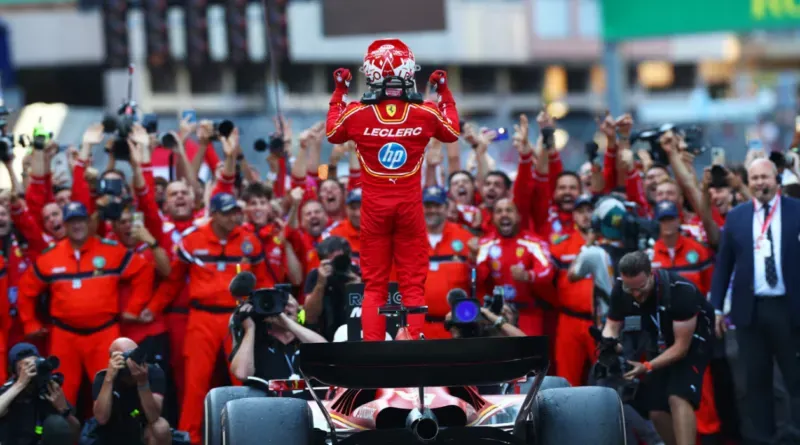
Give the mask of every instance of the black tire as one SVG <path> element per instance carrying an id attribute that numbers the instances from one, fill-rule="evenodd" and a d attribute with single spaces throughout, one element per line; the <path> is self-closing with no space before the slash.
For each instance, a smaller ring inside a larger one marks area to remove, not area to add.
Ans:
<path id="1" fill-rule="evenodd" d="M 222 416 L 222 445 L 262 445 L 266 443 L 280 445 L 311 445 L 314 437 L 312 415 L 307 401 L 291 398 L 252 398 L 232 401 L 225 406 Z"/>
<path id="2" fill-rule="evenodd" d="M 220 387 L 212 389 L 207 395 L 204 402 L 204 445 L 222 445 L 222 431 L 221 414 L 227 402 L 234 400 L 256 397 L 266 397 L 266 393 L 257 389 L 244 386 L 239 386 L 235 387 Z"/>
<path id="3" fill-rule="evenodd" d="M 590 444 L 595 445 L 625 445 L 626 441 L 622 403 L 616 392 L 612 389 L 599 387 L 578 387 L 570 388 L 549 389 L 538 393 L 536 403 L 537 414 L 536 445 Z"/>

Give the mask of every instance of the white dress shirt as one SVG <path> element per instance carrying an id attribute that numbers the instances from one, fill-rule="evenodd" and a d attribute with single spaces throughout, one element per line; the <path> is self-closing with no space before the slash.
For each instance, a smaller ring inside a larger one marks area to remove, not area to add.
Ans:
<path id="1" fill-rule="evenodd" d="M 764 206 L 760 201 L 756 201 L 754 208 L 753 225 L 754 257 L 754 294 L 758 296 L 780 296 L 785 295 L 786 291 L 781 268 L 782 261 L 781 254 L 781 232 L 782 228 L 781 219 L 782 210 L 779 201 L 779 195 L 776 195 L 769 203 L 771 213 L 774 208 L 775 210 L 771 220 L 769 229 L 772 235 L 771 252 L 774 258 L 778 280 L 776 286 L 772 287 L 767 283 L 765 267 L 765 258 L 758 248 L 758 241 L 761 236 L 763 227 L 766 217 L 764 213 Z M 764 234 L 764 240 L 768 237 L 765 229 Z"/>

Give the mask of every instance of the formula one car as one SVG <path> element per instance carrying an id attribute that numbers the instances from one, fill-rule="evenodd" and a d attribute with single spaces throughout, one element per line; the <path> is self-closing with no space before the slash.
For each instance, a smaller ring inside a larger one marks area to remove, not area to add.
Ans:
<path id="1" fill-rule="evenodd" d="M 284 445 L 430 444 L 609 445 L 626 444 L 622 403 L 614 389 L 595 387 L 543 389 L 548 363 L 546 337 L 518 337 L 439 340 L 302 344 L 298 360 L 302 380 L 265 382 L 253 378 L 248 386 L 217 388 L 208 393 L 205 404 L 205 445 L 251 445 L 269 443 Z M 480 395 L 477 387 L 504 384 L 513 390 L 503 395 Z M 309 400 L 274 395 L 302 389 Z M 513 388 L 527 387 L 526 393 L 514 394 Z M 311 381 L 321 382 L 322 388 L 312 388 Z"/>

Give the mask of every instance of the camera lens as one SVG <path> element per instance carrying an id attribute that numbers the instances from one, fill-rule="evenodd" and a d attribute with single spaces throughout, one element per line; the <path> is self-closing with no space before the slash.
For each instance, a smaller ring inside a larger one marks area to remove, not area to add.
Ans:
<path id="1" fill-rule="evenodd" d="M 257 139 L 254 143 L 254 150 L 258 152 L 263 152 L 267 150 L 268 146 L 267 142 L 263 139 L 259 138 L 261 139 Z"/>

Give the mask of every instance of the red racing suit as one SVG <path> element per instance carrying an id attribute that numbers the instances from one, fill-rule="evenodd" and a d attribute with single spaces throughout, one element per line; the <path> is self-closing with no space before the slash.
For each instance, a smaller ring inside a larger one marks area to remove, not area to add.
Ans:
<path id="1" fill-rule="evenodd" d="M 432 102 L 412 103 L 402 100 L 388 99 L 372 105 L 355 102 L 345 105 L 342 91 L 338 90 L 332 96 L 326 122 L 327 139 L 334 144 L 341 144 L 351 140 L 356 143 L 356 150 L 362 169 L 361 250 L 360 255 L 365 288 L 362 309 L 362 323 L 364 340 L 381 341 L 385 339 L 385 319 L 378 314 L 378 308 L 385 304 L 391 267 L 394 263 L 403 300 L 407 306 L 421 306 L 425 304 L 424 292 L 429 260 L 429 250 L 422 204 L 422 189 L 420 173 L 426 147 L 432 137 L 446 143 L 458 141 L 459 121 L 454 101 L 450 92 L 444 89 L 440 91 L 441 100 L 438 106 Z M 409 316 L 410 333 L 415 339 L 420 333 L 424 323 L 424 314 Z"/>
<path id="2" fill-rule="evenodd" d="M 529 336 L 544 335 L 544 313 L 540 305 L 541 299 L 553 299 L 553 278 L 555 270 L 550 259 L 550 253 L 547 244 L 535 235 L 525 232 L 509 237 L 497 235 L 482 240 L 477 257 L 477 274 L 478 296 L 490 295 L 494 287 L 502 286 L 506 303 L 515 306 L 519 313 L 518 327 Z M 528 275 L 527 281 L 519 281 L 514 279 L 511 272 L 511 266 L 522 266 Z"/>

